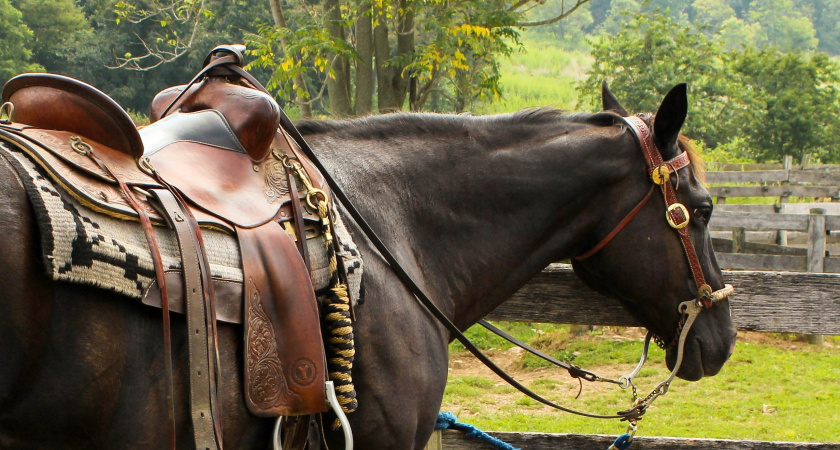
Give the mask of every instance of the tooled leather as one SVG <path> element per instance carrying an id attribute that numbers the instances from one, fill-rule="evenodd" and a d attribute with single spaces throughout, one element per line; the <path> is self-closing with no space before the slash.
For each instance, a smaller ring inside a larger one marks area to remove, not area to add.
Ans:
<path id="1" fill-rule="evenodd" d="M 690 161 L 686 152 L 683 152 L 675 158 L 667 162 L 664 162 L 653 138 L 651 130 L 643 120 L 635 115 L 624 118 L 637 137 L 650 167 L 655 168 L 665 164 L 675 171 L 687 166 Z M 683 249 L 696 284 L 698 288 L 707 284 L 705 280 L 700 262 L 693 244 L 687 227 L 676 230 L 681 241 Z M 667 208 L 678 202 L 674 186 L 669 182 L 659 184 Z M 683 216 L 681 209 L 677 208 L 668 212 L 674 222 L 679 224 L 690 218 Z"/>
<path id="2" fill-rule="evenodd" d="M 261 417 L 272 417 L 322 412 L 327 410 L 325 387 L 326 373 L 324 350 L 317 305 L 308 271 L 291 237 L 274 221 L 252 229 L 236 229 L 241 250 L 247 302 L 244 321 L 246 329 L 245 368 L 244 374 L 247 407 L 251 413 Z M 276 358 L 264 356 L 272 345 L 276 348 Z M 277 390 L 276 386 L 286 386 L 288 394 Z"/>

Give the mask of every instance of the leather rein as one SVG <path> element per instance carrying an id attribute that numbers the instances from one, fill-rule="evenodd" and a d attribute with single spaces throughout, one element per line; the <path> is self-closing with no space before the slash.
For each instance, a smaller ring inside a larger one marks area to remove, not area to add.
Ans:
<path id="1" fill-rule="evenodd" d="M 648 202 L 657 184 L 661 188 L 667 207 L 667 221 L 678 231 L 698 289 L 698 298 L 680 304 L 679 309 L 684 318 L 678 328 L 679 350 L 676 365 L 667 380 L 661 383 L 645 399 L 638 399 L 632 408 L 612 415 L 593 414 L 574 410 L 554 403 L 535 393 L 514 379 L 479 350 L 447 316 L 438 308 L 400 264 L 392 253 L 356 208 L 281 108 L 281 124 L 289 133 L 306 155 L 323 175 L 335 196 L 399 278 L 425 308 L 469 351 L 498 376 L 527 396 L 543 404 L 562 411 L 591 418 L 628 420 L 632 425 L 640 419 L 654 400 L 665 393 L 681 364 L 684 343 L 687 333 L 700 311 L 729 296 L 734 291 L 730 285 L 714 293 L 705 281 L 700 264 L 686 227 L 689 222 L 689 215 L 685 206 L 676 201 L 675 188 L 667 182 L 671 173 L 687 166 L 690 162 L 686 152 L 668 162 L 663 162 L 647 124 L 638 117 L 626 117 L 626 121 L 640 142 L 649 166 L 648 172 L 654 184 L 645 199 L 595 248 L 581 257 L 590 256 L 605 246 L 636 214 Z M 632 378 L 639 373 L 645 361 L 652 333 L 648 333 L 643 354 L 639 363 L 631 373 L 616 380 L 604 378 L 573 365 L 555 361 L 568 370 L 572 377 L 589 381 L 603 381 L 617 384 L 624 388 L 632 386 L 635 394 Z M 524 347 L 538 356 L 540 352 Z"/>

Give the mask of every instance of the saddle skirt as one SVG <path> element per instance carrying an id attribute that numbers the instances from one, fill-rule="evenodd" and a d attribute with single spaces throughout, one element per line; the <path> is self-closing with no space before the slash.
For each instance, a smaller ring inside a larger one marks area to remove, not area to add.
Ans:
<path id="1" fill-rule="evenodd" d="M 0 117 L 0 138 L 23 150 L 58 185 L 88 208 L 123 219 L 138 220 L 138 211 L 124 196 L 125 187 L 138 194 L 139 206 L 157 226 L 166 226 L 167 218 L 151 196 L 142 195 L 153 190 L 173 190 L 183 197 L 199 225 L 226 231 L 237 236 L 243 264 L 244 294 L 238 300 L 244 313 L 245 353 L 244 394 L 250 412 L 260 416 L 296 415 L 327 411 L 325 356 L 316 301 L 307 268 L 290 235 L 301 241 L 306 222 L 316 227 L 322 221 L 315 210 L 306 204 L 306 190 L 292 190 L 284 159 L 299 161 L 315 187 L 330 195 L 323 178 L 303 156 L 294 142 L 279 125 L 279 107 L 268 95 L 239 83 L 231 83 L 225 78 L 209 76 L 187 88 L 168 90 L 156 97 L 155 104 L 162 104 L 178 92 L 185 92 L 172 101 L 173 112 L 138 131 L 128 115 L 107 95 L 80 81 L 52 74 L 25 74 L 8 81 L 1 94 L 10 117 Z"/>

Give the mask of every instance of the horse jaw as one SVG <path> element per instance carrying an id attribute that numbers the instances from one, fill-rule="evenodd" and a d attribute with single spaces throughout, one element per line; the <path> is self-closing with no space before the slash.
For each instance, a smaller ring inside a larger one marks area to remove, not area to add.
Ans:
<path id="1" fill-rule="evenodd" d="M 719 330 L 720 325 L 712 322 L 723 319 L 724 314 L 728 317 L 728 305 L 715 305 L 711 309 L 701 312 L 696 323 L 687 334 L 683 351 L 683 361 L 676 376 L 687 381 L 697 381 L 704 377 L 713 376 L 718 373 L 734 352 L 737 333 L 734 326 L 727 331 L 712 331 Z M 675 347 L 666 351 L 666 364 L 669 370 L 674 370 L 679 350 Z"/>

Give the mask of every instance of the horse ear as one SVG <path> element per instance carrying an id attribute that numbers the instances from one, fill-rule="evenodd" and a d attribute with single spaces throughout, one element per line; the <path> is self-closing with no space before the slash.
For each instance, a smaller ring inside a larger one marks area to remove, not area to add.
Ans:
<path id="1" fill-rule="evenodd" d="M 686 83 L 680 83 L 669 91 L 663 100 L 656 114 L 654 121 L 654 136 L 664 159 L 670 159 L 677 156 L 679 151 L 676 146 L 678 138 L 686 117 L 688 104 L 687 100 Z"/>
<path id="2" fill-rule="evenodd" d="M 613 111 L 619 114 L 624 117 L 629 116 L 629 114 L 624 107 L 620 104 L 618 100 L 611 92 L 605 79 L 602 82 L 602 103 L 604 111 Z"/>

